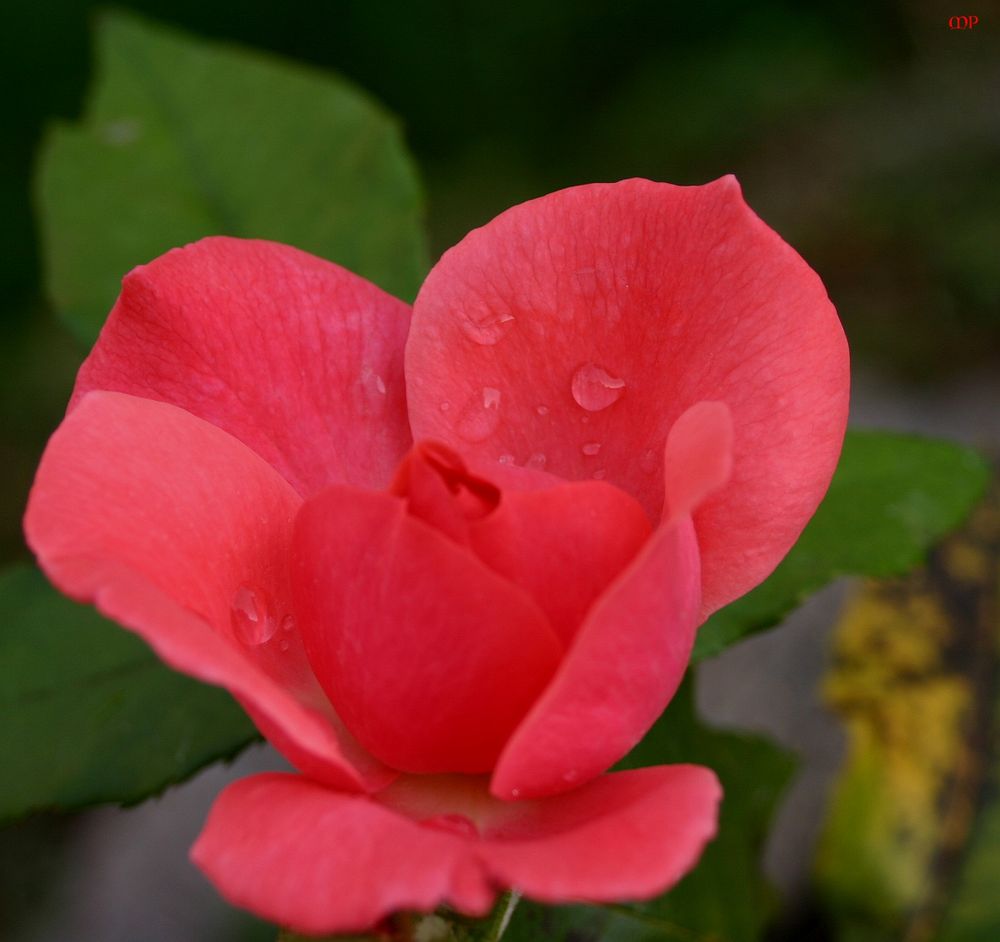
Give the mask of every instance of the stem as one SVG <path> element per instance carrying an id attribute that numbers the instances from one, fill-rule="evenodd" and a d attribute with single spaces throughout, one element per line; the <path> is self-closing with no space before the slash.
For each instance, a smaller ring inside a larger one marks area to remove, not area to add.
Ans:
<path id="1" fill-rule="evenodd" d="M 482 942 L 500 942 L 509 924 L 515 910 L 521 898 L 521 894 L 514 889 L 504 894 L 495 908 L 486 931 L 482 938 Z"/>

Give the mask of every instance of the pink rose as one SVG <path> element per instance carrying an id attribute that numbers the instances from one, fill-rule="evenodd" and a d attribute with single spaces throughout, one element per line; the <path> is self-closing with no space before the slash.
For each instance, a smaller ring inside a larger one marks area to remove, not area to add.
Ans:
<path id="1" fill-rule="evenodd" d="M 53 583 L 143 636 L 171 667 L 228 688 L 300 774 L 255 775 L 224 790 L 192 852 L 195 861 L 228 899 L 276 922 L 313 933 L 364 929 L 394 910 L 452 906 L 471 915 L 487 912 L 500 888 L 515 887 L 540 901 L 637 899 L 661 892 L 691 868 L 715 828 L 719 783 L 704 767 L 670 766 L 607 774 L 652 725 L 680 683 L 699 622 L 764 579 L 792 545 L 824 494 L 839 454 L 848 405 L 848 352 L 840 324 L 818 278 L 796 253 L 747 208 L 732 177 L 698 188 L 637 181 L 574 187 L 513 208 L 448 251 L 427 277 L 413 310 L 353 274 L 289 246 L 216 237 L 171 252 L 130 274 L 39 467 L 25 522 L 29 541 Z"/>

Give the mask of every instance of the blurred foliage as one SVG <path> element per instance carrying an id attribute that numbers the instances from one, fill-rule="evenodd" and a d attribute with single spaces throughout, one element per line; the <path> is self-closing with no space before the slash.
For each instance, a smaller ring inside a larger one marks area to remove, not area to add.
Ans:
<path id="1" fill-rule="evenodd" d="M 2 829 L 3 852 L 0 856 L 0 928 L 8 929 L 22 922 L 28 922 L 38 911 L 43 910 L 52 887 L 59 878 L 66 848 L 71 842 L 76 829 L 74 819 L 54 816 L 36 816 Z"/>
<path id="2" fill-rule="evenodd" d="M 933 543 L 962 521 L 989 481 L 989 466 L 976 451 L 947 442 L 904 435 L 849 430 L 837 470 L 824 501 L 789 554 L 765 582 L 745 596 L 714 614 L 699 631 L 695 646 L 695 660 L 715 654 L 746 635 L 774 626 L 812 592 L 841 575 L 889 576 L 903 573 L 919 562 Z"/>
<path id="3" fill-rule="evenodd" d="M 0 699 L 0 753 L 4 758 L 4 772 L 0 784 L 0 823 L 40 809 L 72 809 L 101 802 L 133 803 L 189 776 L 208 763 L 234 755 L 258 736 L 255 727 L 227 693 L 168 670 L 142 640 L 103 619 L 92 607 L 76 604 L 49 587 L 40 572 L 17 566 L 0 575 L 0 661 L 5 679 Z"/>
<path id="4" fill-rule="evenodd" d="M 720 779 L 725 797 L 720 810 L 719 833 L 704 853 L 699 864 L 674 890 L 650 902 L 620 908 L 605 937 L 609 940 L 649 940 L 685 937 L 699 940 L 722 939 L 732 942 L 750 942 L 759 938 L 778 901 L 762 874 L 760 860 L 770 819 L 796 765 L 790 755 L 767 740 L 756 736 L 713 730 L 697 718 L 694 702 L 694 687 L 690 674 L 661 718 L 620 767 L 637 767 L 673 763 L 698 763 L 713 769 Z"/>
<path id="5" fill-rule="evenodd" d="M 48 288 L 60 314 L 85 341 L 92 343 L 117 295 L 123 273 L 177 246 L 214 234 L 270 239 L 291 244 L 336 262 L 406 299 L 413 299 L 428 267 L 417 175 L 394 123 L 375 103 L 332 76 L 205 43 L 119 15 L 102 17 L 98 28 L 100 77 L 83 125 L 57 127 L 43 151 L 39 175 L 39 216 L 44 236 Z"/>
<path id="6" fill-rule="evenodd" d="M 818 883 L 846 938 L 914 941 L 995 939 L 1000 923 L 1000 910 L 994 889 L 998 874 L 996 774 L 1000 764 L 1000 674 L 1000 502 L 996 493 L 959 534 L 948 539 L 933 555 L 927 567 L 904 579 L 869 585 L 858 594 L 842 618 L 836 638 L 834 666 L 826 687 L 827 699 L 846 721 L 850 748 L 825 827 L 818 863 Z"/>

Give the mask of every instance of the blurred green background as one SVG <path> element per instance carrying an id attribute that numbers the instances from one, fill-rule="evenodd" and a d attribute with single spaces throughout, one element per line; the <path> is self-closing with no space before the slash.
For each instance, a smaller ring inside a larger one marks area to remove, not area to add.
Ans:
<path id="1" fill-rule="evenodd" d="M 512 203 L 575 183 L 640 176 L 680 183 L 701 183 L 728 172 L 739 175 L 748 202 L 818 270 L 844 320 L 858 371 L 862 415 L 918 427 L 930 415 L 932 431 L 971 438 L 988 449 L 1000 447 L 1000 11 L 994 2 L 962 10 L 938 2 L 688 3 L 583 0 L 518 3 L 328 0 L 324 2 L 145 0 L 118 5 L 207 38 L 229 41 L 334 71 L 368 92 L 398 117 L 423 177 L 432 257 Z M 0 375 L 0 550 L 5 562 L 27 558 L 19 530 L 25 495 L 43 443 L 59 419 L 85 346 L 57 322 L 45 293 L 32 179 L 47 126 L 81 115 L 94 72 L 93 27 L 99 5 L 81 0 L 9 0 L 0 9 L 0 72 L 3 101 L 0 137 L 0 305 L 3 321 Z M 0 937 L 6 938 L 33 908 L 46 906 L 79 822 L 43 816 L 1 832 Z M 817 907 L 804 898 L 805 921 L 787 937 L 831 938 Z M 957 13 L 977 13 L 976 30 L 950 31 L 946 20 Z"/>

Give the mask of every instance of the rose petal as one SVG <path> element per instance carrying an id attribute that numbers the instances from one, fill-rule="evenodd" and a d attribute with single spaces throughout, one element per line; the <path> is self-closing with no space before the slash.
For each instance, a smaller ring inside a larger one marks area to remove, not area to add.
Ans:
<path id="1" fill-rule="evenodd" d="M 390 766 L 410 772 L 489 771 L 508 736 L 554 672 L 563 649 L 541 611 L 527 595 L 486 568 L 477 558 L 430 525 L 407 514 L 403 497 L 334 486 L 304 504 L 296 522 L 293 549 L 293 586 L 296 612 L 311 664 L 332 702 L 360 742 Z"/>
<path id="2" fill-rule="evenodd" d="M 49 441 L 32 490 L 25 520 L 27 539 L 49 577 L 66 594 L 95 604 L 103 613 L 137 632 L 173 668 L 227 688 L 238 698 L 293 763 L 332 784 L 351 789 L 384 784 L 392 775 L 359 747 L 332 712 L 311 673 L 298 633 L 284 618 L 291 611 L 286 563 L 294 517 L 301 500 L 273 468 L 228 434 L 174 406 L 116 393 L 94 392 L 83 398 Z"/>
<path id="3" fill-rule="evenodd" d="M 732 430 L 728 409 L 721 403 L 698 403 L 681 416 L 669 433 L 664 464 L 665 503 L 671 510 L 634 561 L 596 602 L 551 684 L 509 742 L 494 772 L 492 792 L 501 798 L 554 794 L 598 775 L 631 750 L 665 708 L 684 675 L 700 616 L 699 565 L 698 548 L 689 514 L 727 480 L 731 465 Z M 536 492 L 540 500 L 562 488 Z"/>
<path id="4" fill-rule="evenodd" d="M 410 444 L 402 370 L 402 352 L 410 318 L 408 306 L 338 266 L 285 245 L 216 236 L 173 251 L 133 270 L 124 280 L 122 292 L 94 348 L 78 375 L 73 405 L 90 389 L 114 390 L 172 403 L 228 431 L 275 467 L 304 497 L 336 481 L 382 488 Z"/>
<path id="5" fill-rule="evenodd" d="M 380 918 L 396 910 L 428 911 L 442 901 L 474 916 L 486 913 L 494 895 L 467 844 L 454 836 L 421 826 L 384 808 L 372 800 L 331 791 L 296 775 L 266 774 L 245 778 L 227 787 L 216 800 L 201 834 L 191 851 L 191 858 L 227 900 L 264 918 L 300 932 L 312 934 L 359 931 L 372 927 Z"/>
<path id="6" fill-rule="evenodd" d="M 622 491 L 599 482 L 580 482 L 534 491 L 506 491 L 497 509 L 470 527 L 473 551 L 491 568 L 526 591 L 542 608 L 559 637 L 568 645 L 572 641 L 593 602 L 634 558 L 652 531 L 640 504 Z"/>
<path id="7" fill-rule="evenodd" d="M 469 528 L 472 522 L 493 513 L 501 500 L 501 492 L 492 482 L 470 473 L 461 458 L 445 446 L 432 442 L 420 442 L 415 445 L 397 470 L 390 492 L 405 499 L 407 512 L 463 545 L 469 545 Z"/>
<path id="8" fill-rule="evenodd" d="M 732 474 L 733 454 L 733 437 L 732 418 L 727 405 L 719 402 L 701 402 L 694 405 L 681 415 L 671 428 L 667 438 L 664 460 L 664 515 L 673 519 L 692 514 L 711 494 L 726 484 Z"/>
<path id="9" fill-rule="evenodd" d="M 698 549 L 690 517 L 675 522 L 662 524 L 637 557 L 596 602 L 551 683 L 509 740 L 497 763 L 491 783 L 491 793 L 501 798 L 546 796 L 570 789 L 596 776 L 631 751 L 670 701 L 686 669 L 696 630 L 700 599 Z"/>
<path id="10" fill-rule="evenodd" d="M 417 300 L 405 359 L 411 422 L 416 436 L 437 438 L 491 462 L 506 454 L 522 465 L 543 454 L 546 469 L 569 479 L 591 478 L 595 470 L 639 499 L 654 520 L 662 511 L 661 460 L 668 431 L 683 412 L 701 400 L 724 402 L 733 413 L 734 455 L 732 478 L 696 513 L 706 611 L 712 611 L 758 584 L 787 552 L 824 495 L 839 454 L 848 407 L 848 351 L 839 321 L 815 272 L 745 205 L 734 177 L 700 187 L 679 187 L 639 180 L 574 187 L 510 209 L 448 251 L 431 272 Z"/>
<path id="11" fill-rule="evenodd" d="M 274 774 L 256 776 L 232 784 L 218 797 L 191 857 L 229 901 L 297 931 L 314 934 L 363 931 L 397 910 L 428 911 L 444 903 L 472 916 L 484 915 L 500 888 L 515 887 L 534 899 L 553 902 L 584 900 L 596 902 L 646 898 L 666 890 L 694 865 L 704 846 L 715 833 L 719 785 L 711 771 L 695 766 L 666 766 L 607 775 L 567 795 L 531 802 L 505 803 L 490 799 L 481 781 L 467 780 L 436 795 L 438 779 L 392 787 L 378 799 L 343 795 L 294 776 Z M 412 816 L 441 818 L 469 812 L 485 818 L 481 836 L 460 834 L 416 823 Z"/>

